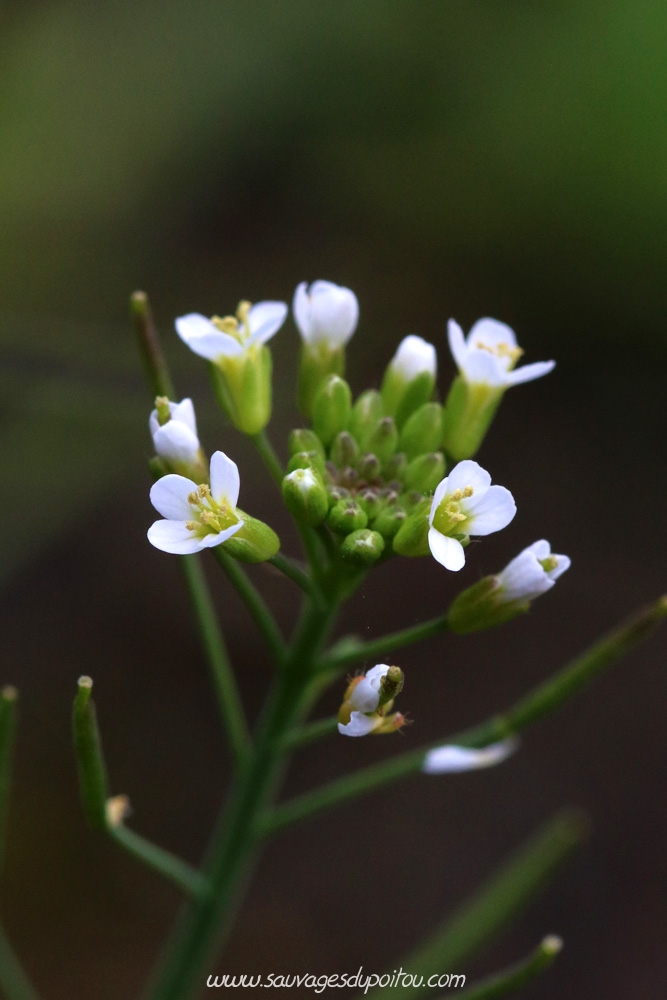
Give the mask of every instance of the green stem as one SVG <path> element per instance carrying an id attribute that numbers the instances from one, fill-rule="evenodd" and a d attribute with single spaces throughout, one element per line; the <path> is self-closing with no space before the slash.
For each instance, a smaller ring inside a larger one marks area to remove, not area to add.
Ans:
<path id="1" fill-rule="evenodd" d="M 148 298 L 145 292 L 137 291 L 132 294 L 130 301 L 131 314 L 141 353 L 145 366 L 153 396 L 165 396 L 173 400 L 175 393 L 174 388 L 153 318 Z"/>
<path id="2" fill-rule="evenodd" d="M 187 896 L 203 895 L 207 887 L 206 879 L 194 868 L 174 855 L 149 841 L 122 824 L 107 829 L 112 839 L 146 866 L 153 869 L 175 885 Z"/>
<path id="3" fill-rule="evenodd" d="M 443 970 L 452 971 L 489 941 L 492 937 L 505 928 L 512 918 L 528 904 L 545 882 L 551 878 L 567 857 L 581 842 L 586 833 L 586 824 L 579 815 L 567 812 L 555 817 L 494 875 L 488 883 L 451 918 L 438 927 L 425 943 L 400 961 L 406 972 L 424 976 L 423 986 L 407 986 L 401 990 L 401 997 L 411 1000 L 431 995 L 435 987 L 428 988 L 426 984 L 430 976 Z M 369 1000 L 381 1000 L 384 991 L 377 989 L 368 993 Z"/>
<path id="4" fill-rule="evenodd" d="M 249 750 L 250 739 L 243 707 L 221 630 L 218 621 L 202 565 L 197 555 L 185 555 L 180 560 L 190 598 L 217 693 L 219 704 L 232 754 L 237 766 L 242 764 Z"/>
<path id="5" fill-rule="evenodd" d="M 273 814 L 264 818 L 263 826 L 266 833 L 271 833 L 307 819 L 321 811 L 377 789 L 402 777 L 422 771 L 426 752 L 446 744 L 471 747 L 482 747 L 495 743 L 523 730 L 557 708 L 603 670 L 614 663 L 647 636 L 667 613 L 667 598 L 661 599 L 642 611 L 598 642 L 551 678 L 537 687 L 504 714 L 495 716 L 478 726 L 363 769 L 279 806 Z"/>
<path id="6" fill-rule="evenodd" d="M 545 938 L 530 956 L 505 970 L 489 977 L 471 987 L 460 995 L 461 1000 L 495 1000 L 521 989 L 536 978 L 551 965 L 562 948 L 562 940 L 554 935 Z"/>
<path id="7" fill-rule="evenodd" d="M 323 669 L 338 671 L 361 660 L 368 660 L 382 656 L 391 651 L 412 644 L 448 630 L 448 616 L 444 614 L 426 622 L 389 634 L 377 639 L 363 642 L 347 636 L 329 650 L 322 660 Z"/>
<path id="8" fill-rule="evenodd" d="M 305 594 L 312 595 L 314 592 L 314 587 L 312 582 L 308 575 L 304 572 L 289 559 L 280 553 L 278 553 L 267 561 L 271 564 L 303 590 Z"/>
<path id="9" fill-rule="evenodd" d="M 0 984 L 7 1000 L 39 1000 L 39 995 L 29 981 L 2 927 L 0 927 Z"/>
<path id="10" fill-rule="evenodd" d="M 284 734 L 305 712 L 319 687 L 313 680 L 314 659 L 326 637 L 335 609 L 331 607 L 325 610 L 310 600 L 307 605 L 259 727 L 251 758 L 241 776 L 228 808 L 223 812 L 204 871 L 210 890 L 192 903 L 177 923 L 173 939 L 166 949 L 164 965 L 147 995 L 154 1000 L 184 1000 L 195 991 L 231 923 L 260 846 L 257 818 L 275 796 L 287 763 L 283 747 Z"/>
<path id="11" fill-rule="evenodd" d="M 333 734 L 337 731 L 338 720 L 337 717 L 329 717 L 323 719 L 317 720 L 288 732 L 285 737 L 283 744 L 283 748 L 292 750 L 318 740 L 323 737 Z"/>
<path id="12" fill-rule="evenodd" d="M 15 738 L 16 720 L 16 706 L 18 694 L 15 688 L 11 686 L 4 686 L 0 692 L 0 865 L 4 857 L 7 812 L 11 778 L 12 761 Z"/>
<path id="13" fill-rule="evenodd" d="M 250 436 L 272 477 L 280 488 L 285 474 L 281 463 L 264 429 L 260 432 Z"/>
<path id="14" fill-rule="evenodd" d="M 214 554 L 237 592 L 246 605 L 250 613 L 265 639 L 274 659 L 279 666 L 285 658 L 285 642 L 276 621 L 259 592 L 249 579 L 236 560 L 227 555 L 220 545 L 213 549 Z"/>

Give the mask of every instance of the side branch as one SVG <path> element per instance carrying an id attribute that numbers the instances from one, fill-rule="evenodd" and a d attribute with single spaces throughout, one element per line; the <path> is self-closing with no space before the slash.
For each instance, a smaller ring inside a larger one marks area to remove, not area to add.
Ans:
<path id="1" fill-rule="evenodd" d="M 293 825 L 322 811 L 369 792 L 398 779 L 422 771 L 427 751 L 446 744 L 477 748 L 493 744 L 521 731 L 558 707 L 606 668 L 612 665 L 648 635 L 667 613 L 667 598 L 663 597 L 602 639 L 548 680 L 536 688 L 502 715 L 495 716 L 478 726 L 363 769 L 296 798 L 277 808 L 263 820 L 263 832 L 269 834 Z"/>
<path id="2" fill-rule="evenodd" d="M 426 622 L 391 633 L 377 639 L 364 642 L 351 638 L 345 638 L 332 647 L 322 658 L 321 665 L 324 670 L 338 671 L 362 660 L 368 660 L 382 656 L 392 651 L 442 633 L 449 629 L 447 613 Z"/>

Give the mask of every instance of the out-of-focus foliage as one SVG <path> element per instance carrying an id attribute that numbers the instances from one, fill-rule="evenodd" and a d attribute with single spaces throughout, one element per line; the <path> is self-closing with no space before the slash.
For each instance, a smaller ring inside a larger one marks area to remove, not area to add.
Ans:
<path id="1" fill-rule="evenodd" d="M 479 286 L 509 321 L 536 299 L 561 343 L 574 336 L 593 352 L 628 339 L 662 352 L 667 186 L 667 64 L 664 59 L 667 13 L 662 3 L 506 4 L 395 0 L 263 3 L 180 0 L 87 4 L 73 0 L 5 7 L 0 45 L 0 294 L 3 413 L 0 434 L 4 511 L 16 495 L 16 475 L 22 473 L 22 515 L 0 532 L 0 567 L 7 569 L 122 471 L 147 406 L 123 324 L 127 294 L 138 285 L 150 290 L 163 318 L 192 309 L 226 312 L 240 298 L 287 297 L 298 280 L 326 277 L 379 290 L 386 300 L 383 323 L 411 287 L 415 296 L 441 296 L 441 312 L 473 310 Z M 406 280 L 383 288 L 382 271 L 390 257 Z M 519 280 L 526 306 L 516 308 L 505 289 Z M 39 488 L 48 481 L 53 505 L 45 518 Z"/>

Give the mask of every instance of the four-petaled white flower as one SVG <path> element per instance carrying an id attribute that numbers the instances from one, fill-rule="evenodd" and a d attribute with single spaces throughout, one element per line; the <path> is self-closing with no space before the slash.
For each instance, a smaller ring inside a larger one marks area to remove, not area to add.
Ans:
<path id="1" fill-rule="evenodd" d="M 311 345 L 325 343 L 330 349 L 335 350 L 344 347 L 356 329 L 359 316 L 358 302 L 355 294 L 349 289 L 324 280 L 319 280 L 308 286 L 306 282 L 300 283 L 296 289 L 293 301 L 293 311 L 296 324 L 305 343 Z"/>
<path id="2" fill-rule="evenodd" d="M 188 554 L 223 543 L 241 529 L 244 523 L 236 510 L 240 483 L 237 465 L 221 451 L 213 453 L 210 464 L 210 488 L 207 484 L 198 485 L 183 476 L 172 474 L 163 477 L 154 484 L 150 492 L 150 498 L 153 505 L 165 519 L 156 521 L 148 531 L 148 539 L 157 549 L 174 554 Z"/>
<path id="3" fill-rule="evenodd" d="M 149 427 L 156 453 L 160 457 L 168 461 L 182 463 L 194 463 L 199 459 L 200 445 L 198 438 L 195 414 L 191 399 L 187 398 L 178 403 L 167 402 L 169 413 L 169 419 L 166 423 L 160 424 L 157 408 L 152 411 L 149 420 Z"/>
<path id="4" fill-rule="evenodd" d="M 538 378 L 550 372 L 555 367 L 555 361 L 538 362 L 515 369 L 515 365 L 524 352 L 518 347 L 514 331 L 508 326 L 489 317 L 475 322 L 466 339 L 460 326 L 453 319 L 448 322 L 448 338 L 451 351 L 460 372 L 467 382 L 475 384 L 482 383 L 495 388 L 502 389 Z"/>
<path id="5" fill-rule="evenodd" d="M 510 523 L 516 513 L 516 505 L 511 493 L 504 487 L 491 484 L 491 476 L 473 460 L 464 460 L 456 465 L 449 474 L 436 488 L 430 508 L 428 542 L 433 557 L 449 570 L 458 571 L 465 565 L 464 549 L 458 536 L 465 540 L 472 535 L 488 535 L 503 528 Z"/>
<path id="6" fill-rule="evenodd" d="M 416 335 L 408 335 L 401 342 L 389 366 L 395 371 L 407 382 L 411 381 L 424 372 L 435 377 L 437 370 L 437 357 L 435 347 L 424 339 Z"/>
<path id="7" fill-rule="evenodd" d="M 193 352 L 204 358 L 215 362 L 222 358 L 237 358 L 254 347 L 259 347 L 273 337 L 283 324 L 288 311 L 286 303 L 274 301 L 265 301 L 252 305 L 247 302 L 241 302 L 237 311 L 237 316 L 208 319 L 199 313 L 193 313 L 177 318 L 175 324 L 179 336 Z"/>
<path id="8" fill-rule="evenodd" d="M 531 601 L 547 591 L 553 586 L 557 578 L 570 567 L 571 561 L 568 556 L 551 553 L 550 544 L 545 540 L 540 540 L 525 549 L 508 564 L 497 576 L 498 590 L 496 591 L 499 600 L 504 603 Z"/>
<path id="9" fill-rule="evenodd" d="M 345 724 L 338 722 L 338 729 L 341 734 L 355 737 L 367 735 L 372 732 L 381 725 L 382 720 L 379 716 L 365 714 L 376 712 L 379 704 L 382 681 L 390 669 L 389 665 L 383 664 L 378 664 L 367 672 L 354 686 L 347 700 L 348 704 L 352 709 L 349 722 Z"/>
<path id="10" fill-rule="evenodd" d="M 454 745 L 446 745 L 433 749 L 426 754 L 422 766 L 422 772 L 430 774 L 454 773 L 483 768 L 495 765 L 503 761 L 517 749 L 519 740 L 515 737 L 510 737 L 500 742 L 479 749 L 475 749 Z"/>

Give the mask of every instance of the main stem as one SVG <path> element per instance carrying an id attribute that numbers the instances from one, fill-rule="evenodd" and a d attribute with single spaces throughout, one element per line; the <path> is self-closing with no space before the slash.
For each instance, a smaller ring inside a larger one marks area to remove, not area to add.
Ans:
<path id="1" fill-rule="evenodd" d="M 241 899 L 243 888 L 257 859 L 261 840 L 258 817 L 276 795 L 287 761 L 283 735 L 304 712 L 313 696 L 312 667 L 334 614 L 335 604 L 326 610 L 307 600 L 300 625 L 260 724 L 253 752 L 240 776 L 228 806 L 223 812 L 203 874 L 210 888 L 208 892 L 186 909 L 177 923 L 173 937 L 166 950 L 166 960 L 147 996 L 154 1000 L 184 1000 L 193 994 L 197 985 L 204 987 L 205 976 L 228 929 Z"/>

